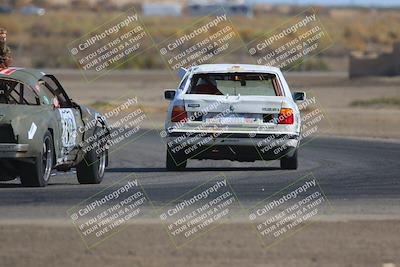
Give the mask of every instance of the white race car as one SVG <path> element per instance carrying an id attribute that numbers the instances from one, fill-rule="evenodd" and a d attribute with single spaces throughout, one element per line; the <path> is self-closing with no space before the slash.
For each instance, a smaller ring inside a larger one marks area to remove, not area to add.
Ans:
<path id="1" fill-rule="evenodd" d="M 192 67 L 188 69 L 180 69 L 178 75 L 181 79 L 178 90 L 165 90 L 165 99 L 170 100 L 165 126 L 165 134 L 167 145 L 166 164 L 167 170 L 181 170 L 185 168 L 188 159 L 201 159 L 228 160 L 246 162 L 252 162 L 258 160 L 280 160 L 281 169 L 297 169 L 298 164 L 297 153 L 300 141 L 301 118 L 296 102 L 305 100 L 305 92 L 299 92 L 291 93 L 282 72 L 277 68 L 256 65 L 210 64 Z"/>

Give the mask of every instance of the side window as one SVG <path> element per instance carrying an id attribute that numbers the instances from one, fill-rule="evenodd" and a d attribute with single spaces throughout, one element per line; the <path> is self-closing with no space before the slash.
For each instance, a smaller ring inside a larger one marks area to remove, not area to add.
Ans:
<path id="1" fill-rule="evenodd" d="M 35 92 L 29 87 L 25 86 L 23 89 L 23 98 L 25 103 L 29 105 L 39 105 L 39 99 Z"/>
<path id="2" fill-rule="evenodd" d="M 19 86 L 18 84 L 14 84 L 16 85 L 11 85 L 9 90 L 8 92 L 9 96 L 8 98 L 9 104 L 18 104 L 20 103 Z"/>
<path id="3" fill-rule="evenodd" d="M 38 95 L 28 86 L 22 83 L 16 81 L 10 80 L 0 80 L 0 103 L 8 104 L 31 105 L 39 105 L 40 103 Z"/>
<path id="4" fill-rule="evenodd" d="M 45 95 L 43 98 L 45 104 L 51 104 L 52 99 L 56 98 L 56 97 L 52 90 L 48 87 L 44 81 L 39 81 L 40 88 Z"/>
<path id="5" fill-rule="evenodd" d="M 43 84 L 46 89 L 47 93 L 51 99 L 52 102 L 57 104 L 56 106 L 63 108 L 69 108 L 72 106 L 70 100 L 65 93 L 63 89 L 57 80 L 51 76 L 45 76 L 41 78 L 40 83 Z"/>

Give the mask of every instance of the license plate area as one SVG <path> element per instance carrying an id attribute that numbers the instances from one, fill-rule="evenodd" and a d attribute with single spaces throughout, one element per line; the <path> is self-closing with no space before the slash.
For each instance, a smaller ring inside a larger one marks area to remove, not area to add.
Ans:
<path id="1" fill-rule="evenodd" d="M 259 124 L 263 123 L 263 115 L 261 114 L 238 113 L 237 113 L 233 114 L 224 115 L 220 114 L 207 114 L 210 116 L 207 116 L 203 117 L 203 121 L 207 124 L 232 125 L 232 124 L 239 125 L 244 125 Z"/>

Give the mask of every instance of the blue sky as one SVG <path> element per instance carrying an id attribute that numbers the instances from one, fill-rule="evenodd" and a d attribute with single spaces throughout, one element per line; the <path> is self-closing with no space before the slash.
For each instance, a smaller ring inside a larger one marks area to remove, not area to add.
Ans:
<path id="1" fill-rule="evenodd" d="M 400 0 L 247 0 L 248 2 L 253 3 L 270 3 L 293 4 L 300 4 L 305 5 L 309 4 L 330 5 L 353 5 L 370 7 L 371 6 L 388 7 L 395 6 L 400 7 Z"/>

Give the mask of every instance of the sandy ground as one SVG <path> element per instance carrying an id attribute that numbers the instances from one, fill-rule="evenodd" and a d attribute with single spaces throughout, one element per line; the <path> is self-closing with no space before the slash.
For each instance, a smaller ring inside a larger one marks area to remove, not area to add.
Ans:
<path id="1" fill-rule="evenodd" d="M 360 221 L 315 222 L 291 237 L 267 249 L 262 246 L 250 225 L 242 223 L 223 224 L 211 232 L 177 250 L 170 241 L 165 231 L 159 224 L 153 223 L 142 224 L 138 223 L 129 226 L 121 232 L 90 250 L 86 249 L 75 230 L 63 222 L 43 222 L 10 224 L 4 223 L 0 225 L 0 266 L 133 266 L 137 267 L 144 266 L 148 267 L 173 266 L 177 267 L 190 266 L 327 266 L 374 266 L 393 267 L 400 264 L 400 240 L 398 235 L 400 231 L 400 225 L 398 221 L 385 220 L 377 221 Z"/>
<path id="2" fill-rule="evenodd" d="M 400 107 L 351 107 L 350 102 L 357 100 L 364 100 L 385 97 L 400 97 L 400 77 L 389 78 L 374 77 L 351 80 L 347 78 L 347 73 L 290 73 L 286 76 L 292 91 L 306 91 L 309 96 L 316 96 L 318 104 L 325 112 L 331 127 L 320 134 L 329 135 L 363 137 L 400 139 Z M 115 103 L 117 99 L 132 97 L 137 97 L 154 122 L 147 127 L 162 127 L 168 102 L 163 99 L 163 93 L 164 89 L 176 88 L 178 81 L 174 74 L 167 71 L 120 71 L 109 74 L 91 82 L 86 82 L 80 72 L 68 70 L 57 70 L 56 73 L 72 97 L 79 103 L 91 104 L 98 102 Z M 89 80 L 97 77 L 88 76 Z"/>

